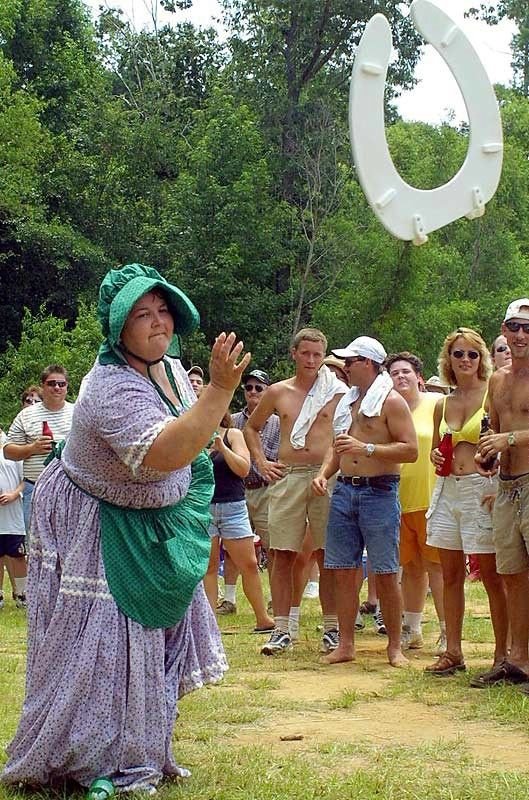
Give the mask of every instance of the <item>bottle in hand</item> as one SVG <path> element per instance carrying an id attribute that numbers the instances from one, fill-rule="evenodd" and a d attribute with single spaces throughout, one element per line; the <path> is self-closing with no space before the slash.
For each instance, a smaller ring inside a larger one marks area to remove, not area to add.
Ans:
<path id="1" fill-rule="evenodd" d="M 448 431 L 443 435 L 438 448 L 444 458 L 444 461 L 442 465 L 436 468 L 436 473 L 438 476 L 445 477 L 451 474 L 453 455 L 453 450 L 452 433 Z"/>
<path id="2" fill-rule="evenodd" d="M 492 455 L 485 459 L 480 461 L 481 467 L 484 471 L 488 472 L 492 471 L 496 462 L 496 455 Z M 480 438 L 485 434 L 491 430 L 490 419 L 486 413 L 481 420 Z"/>
<path id="3" fill-rule="evenodd" d="M 53 434 L 51 429 L 47 421 L 43 421 L 42 426 L 42 435 L 50 437 L 53 441 Z"/>

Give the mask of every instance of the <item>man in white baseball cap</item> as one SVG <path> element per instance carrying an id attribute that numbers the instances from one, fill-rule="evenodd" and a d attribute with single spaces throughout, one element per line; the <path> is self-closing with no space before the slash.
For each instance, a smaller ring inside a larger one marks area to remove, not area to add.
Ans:
<path id="1" fill-rule="evenodd" d="M 344 367 L 348 374 L 351 388 L 338 404 L 334 417 L 334 440 L 312 485 L 316 494 L 326 493 L 329 479 L 340 470 L 332 497 L 328 520 L 324 567 L 334 571 L 339 630 L 339 645 L 324 658 L 329 664 L 354 660 L 354 624 L 358 610 L 358 595 L 362 580 L 362 555 L 366 546 L 372 570 L 376 575 L 377 591 L 388 637 L 387 655 L 391 666 L 400 667 L 408 663 L 401 649 L 401 597 L 398 583 L 399 555 L 400 509 L 398 494 L 400 463 L 417 460 L 417 439 L 410 410 L 404 398 L 393 389 L 393 381 L 383 367 L 387 352 L 375 338 L 360 336 L 343 349 L 332 350 L 333 354 L 344 359 Z"/>

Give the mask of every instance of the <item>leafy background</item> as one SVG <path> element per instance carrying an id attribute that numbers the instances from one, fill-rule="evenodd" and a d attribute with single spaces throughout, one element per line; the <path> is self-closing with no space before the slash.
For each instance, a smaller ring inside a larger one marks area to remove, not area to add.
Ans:
<path id="1" fill-rule="evenodd" d="M 514 85 L 497 88 L 505 129 L 505 163 L 500 187 L 481 221 L 460 221 L 432 235 L 426 247 L 417 248 L 389 237 L 370 212 L 356 178 L 347 137 L 348 80 L 355 49 L 368 18 L 382 10 L 391 22 L 397 54 L 389 79 L 386 113 L 391 154 L 403 177 L 418 187 L 431 188 L 447 181 L 463 163 L 470 133 L 449 119 L 438 127 L 400 121 L 392 102 L 401 88 L 411 86 L 421 43 L 396 0 L 274 0 L 223 0 L 225 38 L 185 23 L 137 32 L 118 10 L 104 8 L 95 24 L 82 0 L 2 0 L 0 7 L 0 351 L 0 422 L 6 427 L 18 409 L 20 392 L 51 361 L 63 362 L 72 374 L 72 396 L 95 357 L 100 335 L 94 313 L 98 284 L 106 269 L 133 261 L 154 265 L 189 294 L 201 311 L 202 331 L 185 342 L 185 362 L 207 363 L 208 347 L 218 330 L 234 328 L 252 351 L 255 364 L 268 369 L 275 379 L 288 373 L 288 346 L 293 332 L 306 323 L 322 327 L 333 346 L 342 346 L 361 332 L 378 336 L 389 350 L 411 349 L 422 356 L 431 374 L 444 335 L 459 324 L 477 327 L 488 341 L 494 337 L 509 299 L 528 294 L 529 15 L 526 2 L 503 2 L 466 9 L 493 25 L 507 15 L 518 27 L 512 42 Z M 190 3 L 166 0 L 161 4 L 171 11 Z"/>

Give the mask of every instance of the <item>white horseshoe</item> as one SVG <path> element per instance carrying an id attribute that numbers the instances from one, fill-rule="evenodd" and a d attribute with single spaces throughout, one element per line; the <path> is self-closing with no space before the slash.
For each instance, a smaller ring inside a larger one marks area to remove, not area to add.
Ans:
<path id="1" fill-rule="evenodd" d="M 392 48 L 391 30 L 387 19 L 381 14 L 375 14 L 368 23 L 358 47 L 353 69 L 350 88 L 349 115 L 350 135 L 354 161 L 362 188 L 373 211 L 389 232 L 398 238 L 420 245 L 427 241 L 427 234 L 465 216 L 470 219 L 484 215 L 486 204 L 495 193 L 501 175 L 503 155 L 503 141 L 501 119 L 495 94 L 484 68 L 475 50 L 463 32 L 445 13 L 429 0 L 413 0 L 411 11 L 415 26 L 427 42 L 431 43 L 444 59 L 457 81 L 467 108 L 470 126 L 469 146 L 466 158 L 459 172 L 443 186 L 430 190 L 423 190 L 412 187 L 403 180 L 394 166 L 386 141 L 384 119 L 384 95 L 387 71 Z"/>

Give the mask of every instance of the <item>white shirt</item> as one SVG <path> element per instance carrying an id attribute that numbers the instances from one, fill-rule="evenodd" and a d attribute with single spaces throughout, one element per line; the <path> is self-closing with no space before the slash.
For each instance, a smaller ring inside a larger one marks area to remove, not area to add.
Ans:
<path id="1" fill-rule="evenodd" d="M 23 473 L 22 462 L 17 462 L 5 459 L 3 455 L 3 447 L 7 442 L 7 438 L 3 431 L 0 435 L 0 489 L 3 492 L 11 492 L 15 491 L 23 479 Z M 18 496 L 15 501 L 6 505 L 0 505 L 0 535 L 6 534 L 25 535 L 25 530 L 23 512 L 22 498 Z"/>
<path id="2" fill-rule="evenodd" d="M 51 411 L 41 402 L 22 409 L 14 420 L 9 430 L 6 444 L 24 445 L 35 442 L 42 434 L 43 421 L 47 421 L 53 435 L 53 440 L 57 443 L 67 438 L 71 428 L 74 404 L 66 402 L 59 411 Z M 45 453 L 33 455 L 23 461 L 23 473 L 25 479 L 35 482 L 40 475 L 44 467 L 44 463 L 49 454 Z"/>

